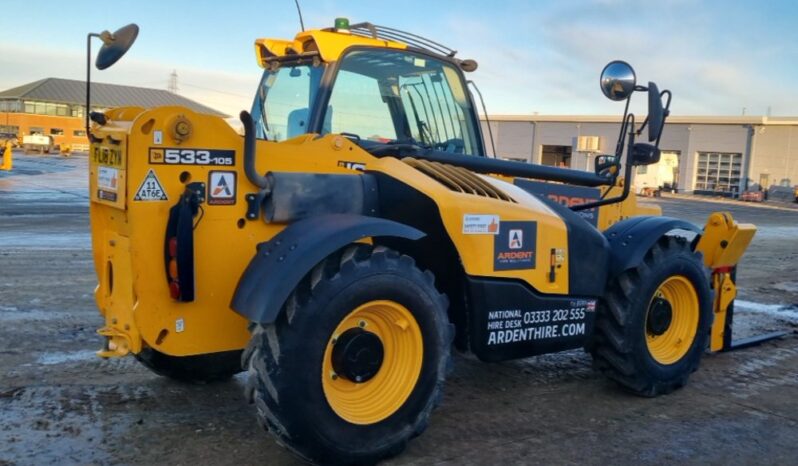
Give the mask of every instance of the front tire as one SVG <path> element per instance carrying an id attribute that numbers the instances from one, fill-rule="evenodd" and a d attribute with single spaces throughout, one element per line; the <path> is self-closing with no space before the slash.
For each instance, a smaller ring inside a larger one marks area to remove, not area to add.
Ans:
<path id="1" fill-rule="evenodd" d="M 439 404 L 445 376 L 450 363 L 450 350 L 454 329 L 447 317 L 447 299 L 435 288 L 433 274 L 419 270 L 411 258 L 380 246 L 354 245 L 320 263 L 300 284 L 289 298 L 276 322 L 271 325 L 252 325 L 252 337 L 242 359 L 249 371 L 248 396 L 256 404 L 258 420 L 280 443 L 308 461 L 319 463 L 372 463 L 400 453 L 408 441 L 426 428 L 431 411 Z"/>
<path id="2" fill-rule="evenodd" d="M 707 274 L 700 253 L 692 251 L 685 238 L 664 236 L 647 253 L 643 262 L 636 267 L 622 273 L 609 284 L 608 292 L 597 314 L 595 337 L 589 348 L 596 368 L 634 394 L 650 397 L 668 393 L 685 385 L 689 375 L 698 368 L 701 357 L 707 346 L 712 320 L 712 295 Z"/>

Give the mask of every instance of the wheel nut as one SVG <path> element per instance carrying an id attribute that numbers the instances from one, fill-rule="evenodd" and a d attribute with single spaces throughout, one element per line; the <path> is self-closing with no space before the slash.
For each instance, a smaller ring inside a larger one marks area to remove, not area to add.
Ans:
<path id="1" fill-rule="evenodd" d="M 330 376 L 332 380 L 336 380 L 338 379 L 338 375 L 334 372 L 332 372 L 331 371 Z"/>
<path id="2" fill-rule="evenodd" d="M 366 327 L 366 322 L 362 320 L 358 322 L 358 324 L 360 328 L 362 328 Z"/>

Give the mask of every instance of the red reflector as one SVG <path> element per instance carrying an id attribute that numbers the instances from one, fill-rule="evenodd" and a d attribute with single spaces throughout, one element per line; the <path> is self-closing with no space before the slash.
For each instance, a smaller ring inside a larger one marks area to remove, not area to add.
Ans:
<path id="1" fill-rule="evenodd" d="M 170 294 L 173 299 L 179 299 L 180 295 L 180 289 L 179 284 L 175 281 L 170 281 L 169 286 Z"/>
<path id="2" fill-rule="evenodd" d="M 178 280 L 178 273 L 177 260 L 173 258 L 169 260 L 169 277 L 174 280 Z"/>
<path id="3" fill-rule="evenodd" d="M 718 274 L 731 273 L 734 267 L 730 266 L 725 266 L 727 267 L 719 267 L 714 269 L 713 272 Z"/>
<path id="4" fill-rule="evenodd" d="M 177 255 L 177 241 L 176 237 L 173 237 L 168 240 L 168 252 L 171 258 L 172 257 L 176 257 Z"/>

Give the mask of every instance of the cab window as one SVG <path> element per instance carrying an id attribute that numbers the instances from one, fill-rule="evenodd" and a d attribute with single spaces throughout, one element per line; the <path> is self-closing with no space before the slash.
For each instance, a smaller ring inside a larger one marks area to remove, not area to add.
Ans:
<path id="1" fill-rule="evenodd" d="M 265 71 L 252 108 L 252 114 L 256 124 L 256 134 L 258 138 L 274 141 L 283 141 L 309 132 L 308 127 L 312 103 L 317 91 L 319 82 L 324 70 L 323 66 L 315 66 L 308 64 L 298 64 L 296 65 L 287 65 L 274 69 L 269 69 Z"/>
<path id="2" fill-rule="evenodd" d="M 346 133 L 363 141 L 412 144 L 428 149 L 468 155 L 482 155 L 473 110 L 460 74 L 453 64 L 424 55 L 410 52 L 382 49 L 366 50 L 360 49 L 349 52 L 341 59 L 325 115 L 325 133 Z"/>

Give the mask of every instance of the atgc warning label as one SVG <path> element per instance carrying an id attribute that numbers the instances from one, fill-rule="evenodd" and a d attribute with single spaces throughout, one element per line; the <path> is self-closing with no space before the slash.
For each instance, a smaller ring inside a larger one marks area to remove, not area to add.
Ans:
<path id="1" fill-rule="evenodd" d="M 133 201 L 162 201 L 169 200 L 162 185 L 158 179 L 153 169 L 150 169 L 136 192 Z"/>

